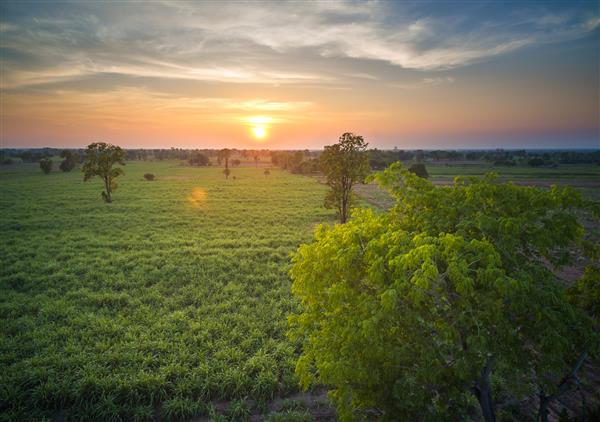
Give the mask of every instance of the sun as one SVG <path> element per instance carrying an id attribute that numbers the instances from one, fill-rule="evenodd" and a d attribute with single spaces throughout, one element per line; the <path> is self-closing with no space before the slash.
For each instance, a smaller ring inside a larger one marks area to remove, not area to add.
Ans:
<path id="1" fill-rule="evenodd" d="M 267 132 L 265 127 L 263 126 L 254 126 L 252 129 L 253 135 L 258 139 L 262 139 L 266 136 Z"/>

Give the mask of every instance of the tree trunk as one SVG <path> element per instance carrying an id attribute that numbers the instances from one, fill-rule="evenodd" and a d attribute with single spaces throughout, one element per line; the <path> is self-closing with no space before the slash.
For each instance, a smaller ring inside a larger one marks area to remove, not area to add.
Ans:
<path id="1" fill-rule="evenodd" d="M 539 394 L 540 403 L 539 406 L 539 418 L 541 422 L 548 422 L 548 407 L 549 403 L 557 398 L 564 393 L 569 390 L 572 381 L 577 380 L 577 373 L 585 361 L 588 355 L 587 351 L 582 352 L 577 361 L 571 370 L 561 381 L 558 387 L 558 391 L 554 395 L 546 396 L 542 388 Z"/>
<path id="2" fill-rule="evenodd" d="M 484 368 L 481 375 L 476 384 L 473 390 L 476 397 L 480 405 L 483 417 L 486 422 L 495 422 L 496 420 L 494 405 L 490 380 L 491 370 L 489 362 Z"/>
<path id="3" fill-rule="evenodd" d="M 105 177 L 105 191 L 106 193 L 105 200 L 107 203 L 111 203 L 112 202 L 110 188 L 110 181 L 109 177 Z"/>
<path id="4" fill-rule="evenodd" d="M 543 391 L 539 394 L 540 405 L 539 403 L 539 417 L 541 422 L 548 422 L 548 408 L 549 400 L 547 396 L 545 395 Z"/>

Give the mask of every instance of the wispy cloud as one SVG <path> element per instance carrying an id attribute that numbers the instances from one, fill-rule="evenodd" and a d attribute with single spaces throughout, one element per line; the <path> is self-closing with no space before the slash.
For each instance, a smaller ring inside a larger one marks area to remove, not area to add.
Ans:
<path id="1" fill-rule="evenodd" d="M 131 3 L 109 5 L 100 3 L 73 4 L 67 3 L 55 8 L 45 5 L 7 6 L 8 13 L 0 24 L 5 66 L 4 87 L 29 85 L 108 72 L 134 76 L 246 83 L 338 83 L 338 76 L 329 69 L 312 67 L 315 57 L 380 61 L 406 69 L 429 71 L 453 69 L 540 43 L 560 41 L 580 37 L 598 27 L 599 18 L 569 10 L 559 13 L 542 13 L 538 10 L 524 10 L 516 22 L 514 16 L 487 16 L 484 21 L 467 7 L 463 13 L 475 15 L 470 21 L 453 14 L 439 15 L 415 4 L 372 1 L 367 3 L 342 1 L 262 3 L 165 2 L 147 4 Z M 345 72 L 347 77 L 373 79 L 378 77 L 364 72 Z"/>
<path id="2" fill-rule="evenodd" d="M 412 83 L 394 84 L 390 85 L 395 88 L 407 90 L 413 90 L 423 88 L 439 86 L 440 85 L 451 84 L 455 82 L 455 78 L 445 76 L 447 77 L 440 77 L 424 78 L 418 81 Z"/>

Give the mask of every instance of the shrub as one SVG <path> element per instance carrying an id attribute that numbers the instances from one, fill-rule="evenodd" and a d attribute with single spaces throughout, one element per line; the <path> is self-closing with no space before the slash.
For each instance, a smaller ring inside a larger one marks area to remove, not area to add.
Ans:
<path id="1" fill-rule="evenodd" d="M 74 169 L 77 164 L 78 158 L 77 156 L 70 151 L 67 150 L 63 150 L 60 156 L 65 159 L 61 162 L 61 163 L 59 167 L 61 171 L 65 172 L 69 172 Z"/>
<path id="2" fill-rule="evenodd" d="M 539 167 L 544 165 L 545 163 L 545 162 L 542 158 L 536 157 L 534 158 L 533 158 L 528 161 L 528 165 L 534 167 Z"/>
<path id="3" fill-rule="evenodd" d="M 429 176 L 428 172 L 424 164 L 420 163 L 417 163 L 410 166 L 409 171 L 413 173 L 422 178 L 423 178 L 427 179 Z"/>
<path id="4" fill-rule="evenodd" d="M 43 174 L 48 174 L 51 172 L 53 165 L 53 163 L 51 159 L 47 158 L 44 158 L 39 161 L 40 169 L 45 173 Z"/>
<path id="5" fill-rule="evenodd" d="M 148 181 L 154 181 L 155 179 L 155 175 L 151 173 L 145 173 L 143 177 Z"/>
<path id="6" fill-rule="evenodd" d="M 209 165 L 210 161 L 208 157 L 205 155 L 197 151 L 193 151 L 190 156 L 189 161 L 190 165 L 201 166 L 205 166 Z"/>

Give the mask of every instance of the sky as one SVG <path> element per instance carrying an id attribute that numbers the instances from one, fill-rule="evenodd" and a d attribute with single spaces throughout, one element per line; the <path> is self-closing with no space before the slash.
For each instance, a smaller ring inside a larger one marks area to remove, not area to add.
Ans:
<path id="1" fill-rule="evenodd" d="M 98 1 L 85 2 L 0 2 L 0 147 L 81 147 L 100 140 L 131 148 L 216 148 L 315 149 L 334 143 L 344 131 L 362 135 L 371 147 L 408 149 L 459 148 L 600 148 L 600 1 L 417 1 L 327 1 L 268 2 Z"/>

